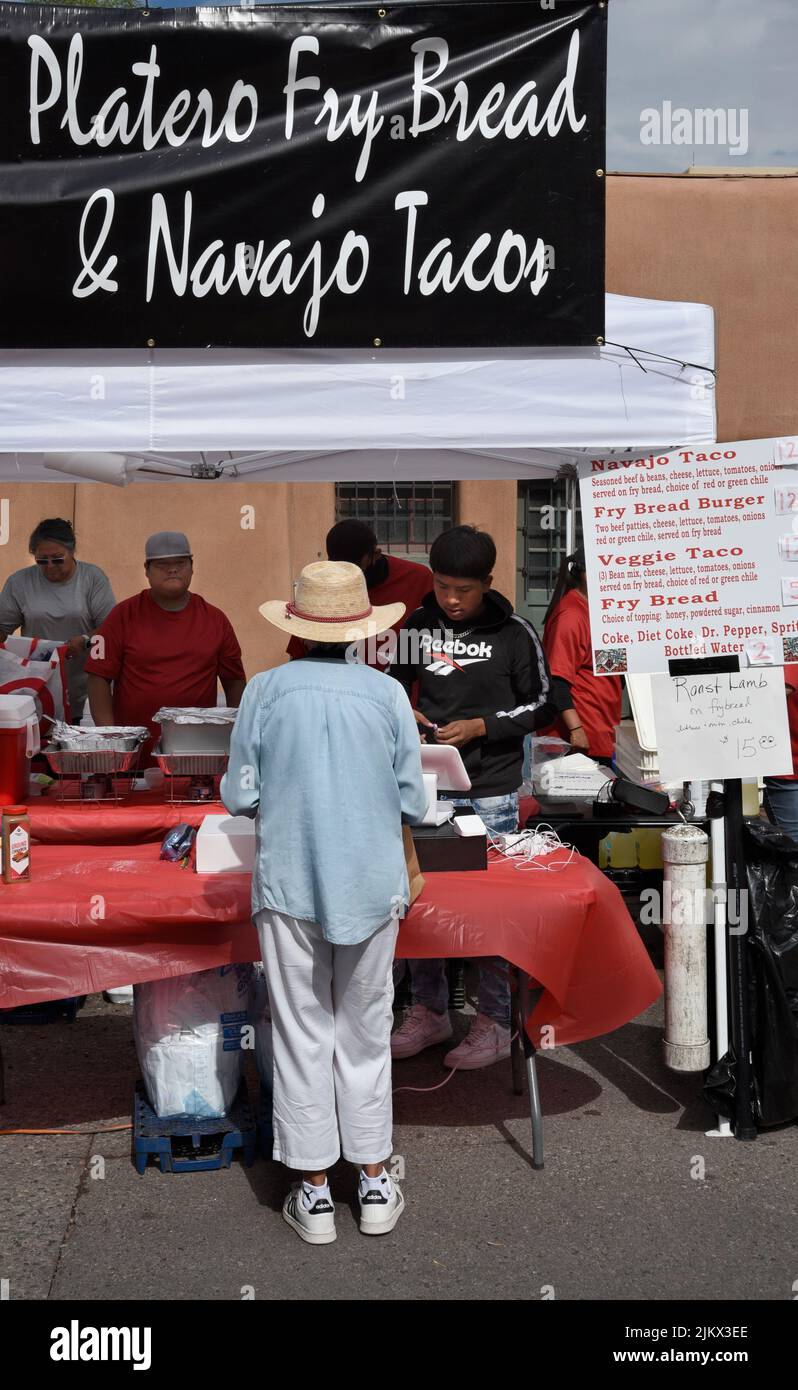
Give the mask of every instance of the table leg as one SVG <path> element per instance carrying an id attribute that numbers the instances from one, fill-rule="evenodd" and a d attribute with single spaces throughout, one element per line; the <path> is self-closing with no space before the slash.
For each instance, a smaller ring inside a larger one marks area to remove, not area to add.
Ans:
<path id="1" fill-rule="evenodd" d="M 530 1117 L 532 1124 L 532 1168 L 541 1169 L 544 1164 L 544 1113 L 541 1108 L 541 1092 L 539 1094 L 537 1065 L 535 1067 L 535 1049 L 524 1025 L 532 1010 L 532 1006 L 542 994 L 542 987 L 530 992 L 530 977 L 521 970 L 517 970 L 517 1015 L 521 1044 L 527 1064 L 527 1085 L 530 1090 Z"/>
<path id="2" fill-rule="evenodd" d="M 524 1071 L 523 1060 L 523 1046 L 522 1039 L 524 1028 L 519 1003 L 519 970 L 511 965 L 509 972 L 509 978 L 511 997 L 511 1061 L 513 1093 L 519 1096 L 523 1094 Z"/>

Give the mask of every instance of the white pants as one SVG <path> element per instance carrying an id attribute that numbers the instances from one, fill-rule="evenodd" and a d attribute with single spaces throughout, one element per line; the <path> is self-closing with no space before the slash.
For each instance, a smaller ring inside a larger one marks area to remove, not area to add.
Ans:
<path id="1" fill-rule="evenodd" d="M 356 945 L 334 945 L 324 940 L 319 924 L 265 909 L 255 916 L 270 997 L 274 1047 L 273 1158 L 292 1168 L 311 1172 L 324 1171 L 341 1156 L 358 1166 L 387 1160 L 392 1150 L 392 1106 L 390 1041 L 393 995 L 392 969 L 398 922 L 390 919 L 370 939 Z"/>

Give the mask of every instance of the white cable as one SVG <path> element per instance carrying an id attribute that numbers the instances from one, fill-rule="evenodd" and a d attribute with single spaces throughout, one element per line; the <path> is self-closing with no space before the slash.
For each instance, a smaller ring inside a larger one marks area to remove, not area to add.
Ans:
<path id="1" fill-rule="evenodd" d="M 513 867 L 518 871 L 541 870 L 553 873 L 560 872 L 567 868 L 577 853 L 575 846 L 563 842 L 555 829 L 546 823 L 542 823 L 533 828 L 507 835 L 498 834 L 487 829 L 489 848 L 504 858 L 515 860 Z M 534 862 L 552 854 L 559 849 L 570 850 L 569 856 L 565 861 L 554 865 Z"/>

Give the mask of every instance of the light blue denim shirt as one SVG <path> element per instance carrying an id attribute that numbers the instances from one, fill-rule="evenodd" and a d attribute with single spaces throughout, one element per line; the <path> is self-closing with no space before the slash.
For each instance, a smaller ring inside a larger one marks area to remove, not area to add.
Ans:
<path id="1" fill-rule="evenodd" d="M 311 655 L 255 676 L 247 685 L 232 733 L 228 769 L 221 783 L 221 797 L 230 813 L 257 819 L 257 845 L 252 887 L 252 915 L 265 907 L 319 923 L 328 942 L 351 945 L 367 939 L 394 914 L 401 916 L 408 901 L 408 882 L 401 831 L 402 822 L 420 823 L 426 808 L 418 729 L 404 688 L 380 671 L 339 659 Z"/>

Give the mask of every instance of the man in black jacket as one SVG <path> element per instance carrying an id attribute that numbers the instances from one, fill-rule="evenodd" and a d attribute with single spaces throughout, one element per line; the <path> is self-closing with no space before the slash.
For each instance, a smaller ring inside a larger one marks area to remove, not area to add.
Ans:
<path id="1" fill-rule="evenodd" d="M 470 526 L 458 526 L 440 535 L 430 550 L 433 590 L 400 631 L 397 656 L 390 672 L 410 691 L 419 682 L 415 713 L 422 737 L 459 748 L 471 781 L 470 803 L 491 832 L 507 834 L 518 829 L 518 788 L 522 779 L 524 736 L 551 721 L 553 713 L 548 701 L 550 679 L 542 647 L 533 626 L 514 612 L 511 603 L 491 587 L 496 548 L 491 536 Z M 490 958 L 481 961 L 478 1013 L 465 1040 L 444 1058 L 445 1066 L 476 1069 L 510 1055 L 510 1001 L 506 962 Z M 445 964 L 442 960 L 412 960 L 410 964 L 413 1003 L 404 1022 L 391 1038 L 394 1059 L 406 1058 L 451 1037 Z"/>

